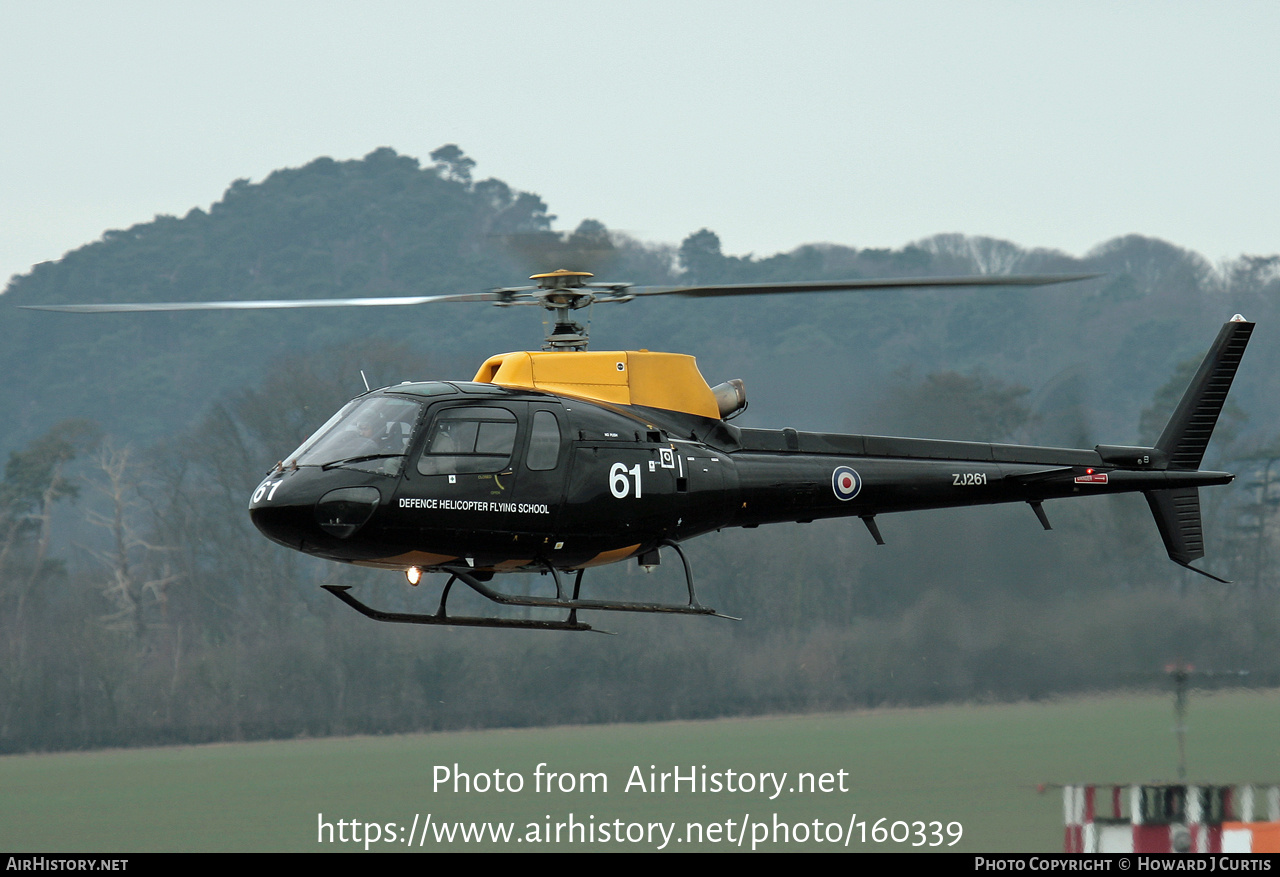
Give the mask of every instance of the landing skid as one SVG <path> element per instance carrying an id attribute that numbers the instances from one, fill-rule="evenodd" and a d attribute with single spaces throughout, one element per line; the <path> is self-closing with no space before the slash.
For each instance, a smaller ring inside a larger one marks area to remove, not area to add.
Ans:
<path id="1" fill-rule="evenodd" d="M 452 616 L 438 613 L 434 615 L 380 611 L 367 606 L 349 593 L 350 585 L 322 585 L 324 589 L 365 616 L 374 620 L 394 623 L 524 629 L 594 631 L 590 625 L 574 621 L 565 621 L 522 619 L 510 619 L 468 616 Z"/>
<path id="2" fill-rule="evenodd" d="M 324 584 L 324 589 L 365 616 L 378 621 L 398 623 L 545 630 L 591 631 L 597 629 L 576 619 L 578 610 L 675 614 L 711 616 L 739 620 L 703 606 L 697 601 L 690 564 L 677 543 L 668 541 L 661 544 L 675 550 L 683 564 L 689 596 L 688 604 L 674 604 L 580 599 L 582 581 L 585 570 L 578 569 L 575 577 L 572 597 L 566 599 L 559 571 L 549 564 L 544 567 L 553 577 L 556 587 L 556 598 L 548 598 L 506 594 L 488 587 L 469 570 L 449 567 L 443 569 L 451 575 L 443 589 L 439 606 L 435 614 L 384 612 L 367 606 L 349 593 L 350 586 Z M 562 620 L 509 619 L 480 616 L 457 616 L 447 614 L 446 605 L 454 581 L 459 581 L 490 601 L 502 605 L 568 610 L 568 616 Z"/>

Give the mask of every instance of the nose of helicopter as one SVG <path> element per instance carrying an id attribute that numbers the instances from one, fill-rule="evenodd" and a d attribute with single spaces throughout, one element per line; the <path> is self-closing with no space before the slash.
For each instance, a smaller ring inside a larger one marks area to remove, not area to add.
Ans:
<path id="1" fill-rule="evenodd" d="M 300 550 L 307 536 L 316 529 L 311 510 L 312 503 L 300 502 L 297 489 L 285 485 L 286 473 L 273 473 L 260 484 L 252 495 L 249 506 L 250 517 L 254 525 L 269 539 L 292 549 Z"/>
<path id="2" fill-rule="evenodd" d="M 301 509 L 287 506 L 275 506 L 268 508 L 250 508 L 250 517 L 253 523 L 262 534 L 273 541 L 296 550 L 302 550 L 308 527 Z"/>
<path id="3" fill-rule="evenodd" d="M 269 539 L 291 548 L 301 550 L 347 539 L 356 533 L 373 515 L 381 501 L 380 490 L 370 486 L 340 487 L 322 492 L 312 483 L 286 483 L 287 475 L 277 475 L 266 478 L 252 495 L 249 511 L 252 522 Z"/>

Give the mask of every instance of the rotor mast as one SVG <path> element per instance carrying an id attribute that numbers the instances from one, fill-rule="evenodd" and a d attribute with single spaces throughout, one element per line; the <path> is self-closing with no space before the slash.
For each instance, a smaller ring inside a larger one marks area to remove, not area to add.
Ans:
<path id="1" fill-rule="evenodd" d="M 588 332 L 585 327 L 571 318 L 571 311 L 591 305 L 595 299 L 593 292 L 586 286 L 586 281 L 594 275 L 588 272 L 558 269 L 555 271 L 533 275 L 529 278 L 537 282 L 537 290 L 534 295 L 546 309 L 553 312 L 554 326 L 547 336 L 543 346 L 547 350 L 587 350 Z"/>

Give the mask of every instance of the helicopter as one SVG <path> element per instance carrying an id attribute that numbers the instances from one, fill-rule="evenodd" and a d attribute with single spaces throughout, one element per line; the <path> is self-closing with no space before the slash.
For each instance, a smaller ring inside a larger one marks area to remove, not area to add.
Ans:
<path id="1" fill-rule="evenodd" d="M 357 599 L 346 585 L 322 587 L 369 619 L 393 623 L 577 631 L 595 629 L 577 616 L 580 611 L 656 613 L 728 617 L 700 603 L 682 542 L 724 528 L 842 517 L 859 518 L 876 544 L 885 544 L 876 517 L 895 512 L 1015 502 L 1027 503 L 1044 529 L 1052 529 L 1043 504 L 1052 499 L 1131 492 L 1144 494 L 1171 561 L 1223 583 L 1227 581 L 1191 564 L 1205 555 L 1198 489 L 1232 482 L 1234 475 L 1199 467 L 1255 324 L 1237 315 L 1223 325 L 1155 446 L 1101 445 L 1080 449 L 737 427 L 730 422 L 748 406 L 740 379 L 709 386 L 690 355 L 649 351 L 594 351 L 573 312 L 597 303 L 620 303 L 658 294 L 706 297 L 941 287 L 1034 286 L 1086 280 L 1098 275 L 1011 275 L 651 287 L 593 281 L 590 272 L 561 269 L 531 276 L 536 285 L 448 295 L 304 300 L 27 306 L 66 313 L 409 305 L 442 302 L 488 302 L 501 306 L 539 306 L 554 314 L 542 350 L 505 353 L 486 359 L 471 381 L 407 382 L 367 391 L 351 400 L 265 476 L 250 496 L 249 517 L 266 537 L 291 549 L 333 561 L 398 571 L 416 586 L 428 572 L 447 575 L 435 613 L 382 612 Z M 634 558 L 646 570 L 658 565 L 665 549 L 677 555 L 683 569 L 688 601 L 668 603 L 584 598 L 585 570 Z M 451 614 L 446 603 L 456 582 L 497 604 L 559 611 L 554 619 Z M 492 585 L 499 573 L 549 574 L 555 585 L 555 597 L 507 593 Z"/>

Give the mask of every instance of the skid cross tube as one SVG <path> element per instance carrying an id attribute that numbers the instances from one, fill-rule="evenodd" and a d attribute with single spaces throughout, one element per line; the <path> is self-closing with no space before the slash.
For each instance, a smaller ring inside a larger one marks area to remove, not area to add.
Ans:
<path id="1" fill-rule="evenodd" d="M 674 604 L 600 600 L 562 599 L 512 595 L 493 590 L 465 571 L 448 568 L 448 572 L 457 579 L 488 599 L 501 605 L 578 610 L 583 609 L 607 611 L 705 615 L 729 618 L 712 609 L 692 603 L 688 604 Z M 579 583 L 575 582 L 575 594 Z"/>
<path id="2" fill-rule="evenodd" d="M 505 594 L 488 587 L 467 571 L 453 568 L 446 568 L 451 574 L 450 585 L 455 578 L 486 598 L 501 605 L 570 609 L 569 623 L 576 623 L 576 611 L 580 609 L 607 611 L 702 615 L 741 620 L 735 617 L 722 614 L 711 608 L 702 606 L 697 600 L 691 567 L 678 543 L 665 539 L 660 545 L 672 548 L 681 559 L 689 596 L 689 604 L 677 604 L 597 600 L 584 600 L 580 598 L 584 569 L 579 568 L 576 572 L 572 599 L 564 600 L 559 572 L 550 563 L 544 564 L 555 580 L 557 595 L 555 599 Z M 439 614 L 445 613 L 443 595 Z"/>

